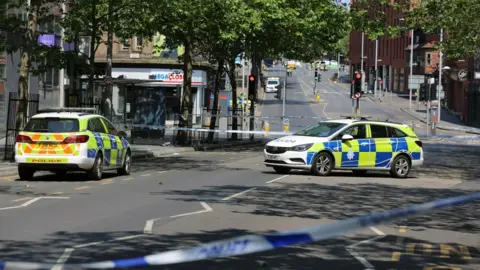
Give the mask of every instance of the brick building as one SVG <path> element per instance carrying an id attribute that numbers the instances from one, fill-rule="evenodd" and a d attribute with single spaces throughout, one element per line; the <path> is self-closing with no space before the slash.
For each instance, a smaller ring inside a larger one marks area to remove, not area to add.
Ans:
<path id="1" fill-rule="evenodd" d="M 409 70 L 410 53 L 411 31 L 406 31 L 395 37 L 386 36 L 378 38 L 378 76 L 382 79 L 383 83 L 381 88 L 401 94 L 408 94 L 409 89 L 408 85 L 410 69 Z M 426 36 L 420 31 L 414 31 L 414 58 L 412 83 L 414 89 L 418 89 L 420 83 L 423 83 L 426 76 L 432 76 L 436 70 L 438 61 L 438 52 L 433 49 L 434 42 L 439 39 L 438 35 L 432 35 Z M 369 90 L 374 89 L 375 59 L 376 47 L 375 40 L 369 40 L 365 34 L 364 45 L 364 69 Z M 351 70 L 356 70 L 361 68 L 361 52 L 362 36 L 361 32 L 353 32 L 350 34 L 349 55 L 352 63 Z M 386 15 L 388 24 L 394 26 L 401 26 L 403 22 L 403 15 L 400 11 L 394 10 L 388 6 L 380 7 Z M 354 0 L 350 4 L 355 5 Z"/>
<path id="2" fill-rule="evenodd" d="M 461 119 L 471 125 L 480 126 L 480 49 L 478 54 L 475 58 L 453 61 L 449 60 L 446 54 L 443 64 L 450 69 L 443 71 L 443 85 L 444 93 L 442 103 L 451 113 L 455 114 Z M 387 89 L 400 95 L 409 96 L 410 53 L 411 31 L 406 31 L 395 37 L 380 37 L 378 43 L 378 76 L 383 80 L 382 90 Z M 411 83 L 415 93 L 429 77 L 438 78 L 438 72 L 439 52 L 434 49 L 435 42 L 439 41 L 439 34 L 426 35 L 418 29 L 413 32 L 414 41 L 413 52 L 413 69 Z M 374 90 L 375 58 L 375 40 L 368 40 L 365 34 L 364 45 L 364 69 L 369 90 Z M 361 52 L 362 36 L 361 32 L 350 32 L 349 57 L 352 63 L 350 74 L 361 68 Z M 385 5 L 382 11 L 386 14 L 389 25 L 401 25 L 403 21 L 403 14 Z M 351 0 L 351 5 L 355 5 L 355 0 Z"/>

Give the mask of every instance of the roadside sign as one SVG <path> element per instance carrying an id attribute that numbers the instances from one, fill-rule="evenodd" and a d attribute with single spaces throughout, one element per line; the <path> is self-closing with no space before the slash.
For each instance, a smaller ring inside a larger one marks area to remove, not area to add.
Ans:
<path id="1" fill-rule="evenodd" d="M 111 76 L 107 76 L 107 74 L 104 78 L 104 82 L 107 84 L 111 84 L 113 80 Z"/>

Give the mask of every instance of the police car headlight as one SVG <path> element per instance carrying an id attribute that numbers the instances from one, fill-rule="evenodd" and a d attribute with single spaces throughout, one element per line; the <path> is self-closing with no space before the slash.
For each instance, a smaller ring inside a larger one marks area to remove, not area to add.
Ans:
<path id="1" fill-rule="evenodd" d="M 289 149 L 291 151 L 305 151 L 312 147 L 313 143 L 309 143 L 311 144 L 306 144 L 294 146 Z"/>

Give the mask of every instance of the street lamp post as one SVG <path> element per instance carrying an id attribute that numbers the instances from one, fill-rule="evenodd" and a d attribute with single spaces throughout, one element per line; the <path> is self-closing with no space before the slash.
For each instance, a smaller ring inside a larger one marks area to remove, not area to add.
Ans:
<path id="1" fill-rule="evenodd" d="M 413 54 L 414 34 L 414 29 L 411 29 L 410 32 L 411 37 L 410 52 L 410 56 L 409 81 L 409 108 L 411 111 L 412 107 L 413 89 L 412 90 L 413 68 Z M 400 18 L 400 21 L 405 21 L 405 18 Z M 417 102 L 418 100 L 418 92 L 417 94 Z"/>
<path id="2" fill-rule="evenodd" d="M 341 77 L 340 76 L 340 52 L 338 52 L 337 62 L 338 68 L 337 82 L 338 81 L 342 82 L 340 80 Z"/>
<path id="3" fill-rule="evenodd" d="M 443 87 L 442 83 L 443 59 L 443 53 L 441 49 L 440 48 L 439 55 L 440 59 L 439 60 L 439 77 L 437 93 L 438 105 L 437 111 L 438 110 L 437 114 L 438 116 L 438 120 L 437 125 L 440 124 L 441 110 L 440 95 Z M 440 33 L 440 42 L 443 42 L 443 28 L 441 28 Z"/>
<path id="4" fill-rule="evenodd" d="M 414 36 L 414 31 L 412 28 L 411 32 L 410 57 L 410 63 L 409 86 L 409 108 L 411 111 L 412 107 L 412 99 L 413 91 L 412 87 L 413 87 L 412 83 L 413 73 L 413 54 Z M 418 95 L 417 93 L 417 97 L 418 99 Z"/>
<path id="5" fill-rule="evenodd" d="M 377 94 L 377 90 L 378 68 L 378 39 L 376 39 L 375 44 L 375 70 L 374 87 L 374 93 L 375 97 L 379 95 Z"/>

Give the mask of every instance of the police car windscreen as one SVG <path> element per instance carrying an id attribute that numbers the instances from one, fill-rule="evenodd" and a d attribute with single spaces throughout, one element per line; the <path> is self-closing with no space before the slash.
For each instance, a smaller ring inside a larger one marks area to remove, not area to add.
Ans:
<path id="1" fill-rule="evenodd" d="M 321 122 L 316 124 L 315 124 L 304 129 L 294 134 L 295 135 L 301 136 L 322 137 L 327 137 L 332 135 L 336 132 L 342 128 L 346 126 L 346 124 L 341 123 L 325 122 Z"/>
<path id="2" fill-rule="evenodd" d="M 270 85 L 276 85 L 280 83 L 277 81 L 268 81 L 267 84 Z"/>
<path id="3" fill-rule="evenodd" d="M 73 132 L 79 132 L 79 121 L 76 119 L 54 118 L 32 118 L 25 127 L 23 131 L 30 132 L 47 132 L 52 133 Z"/>

